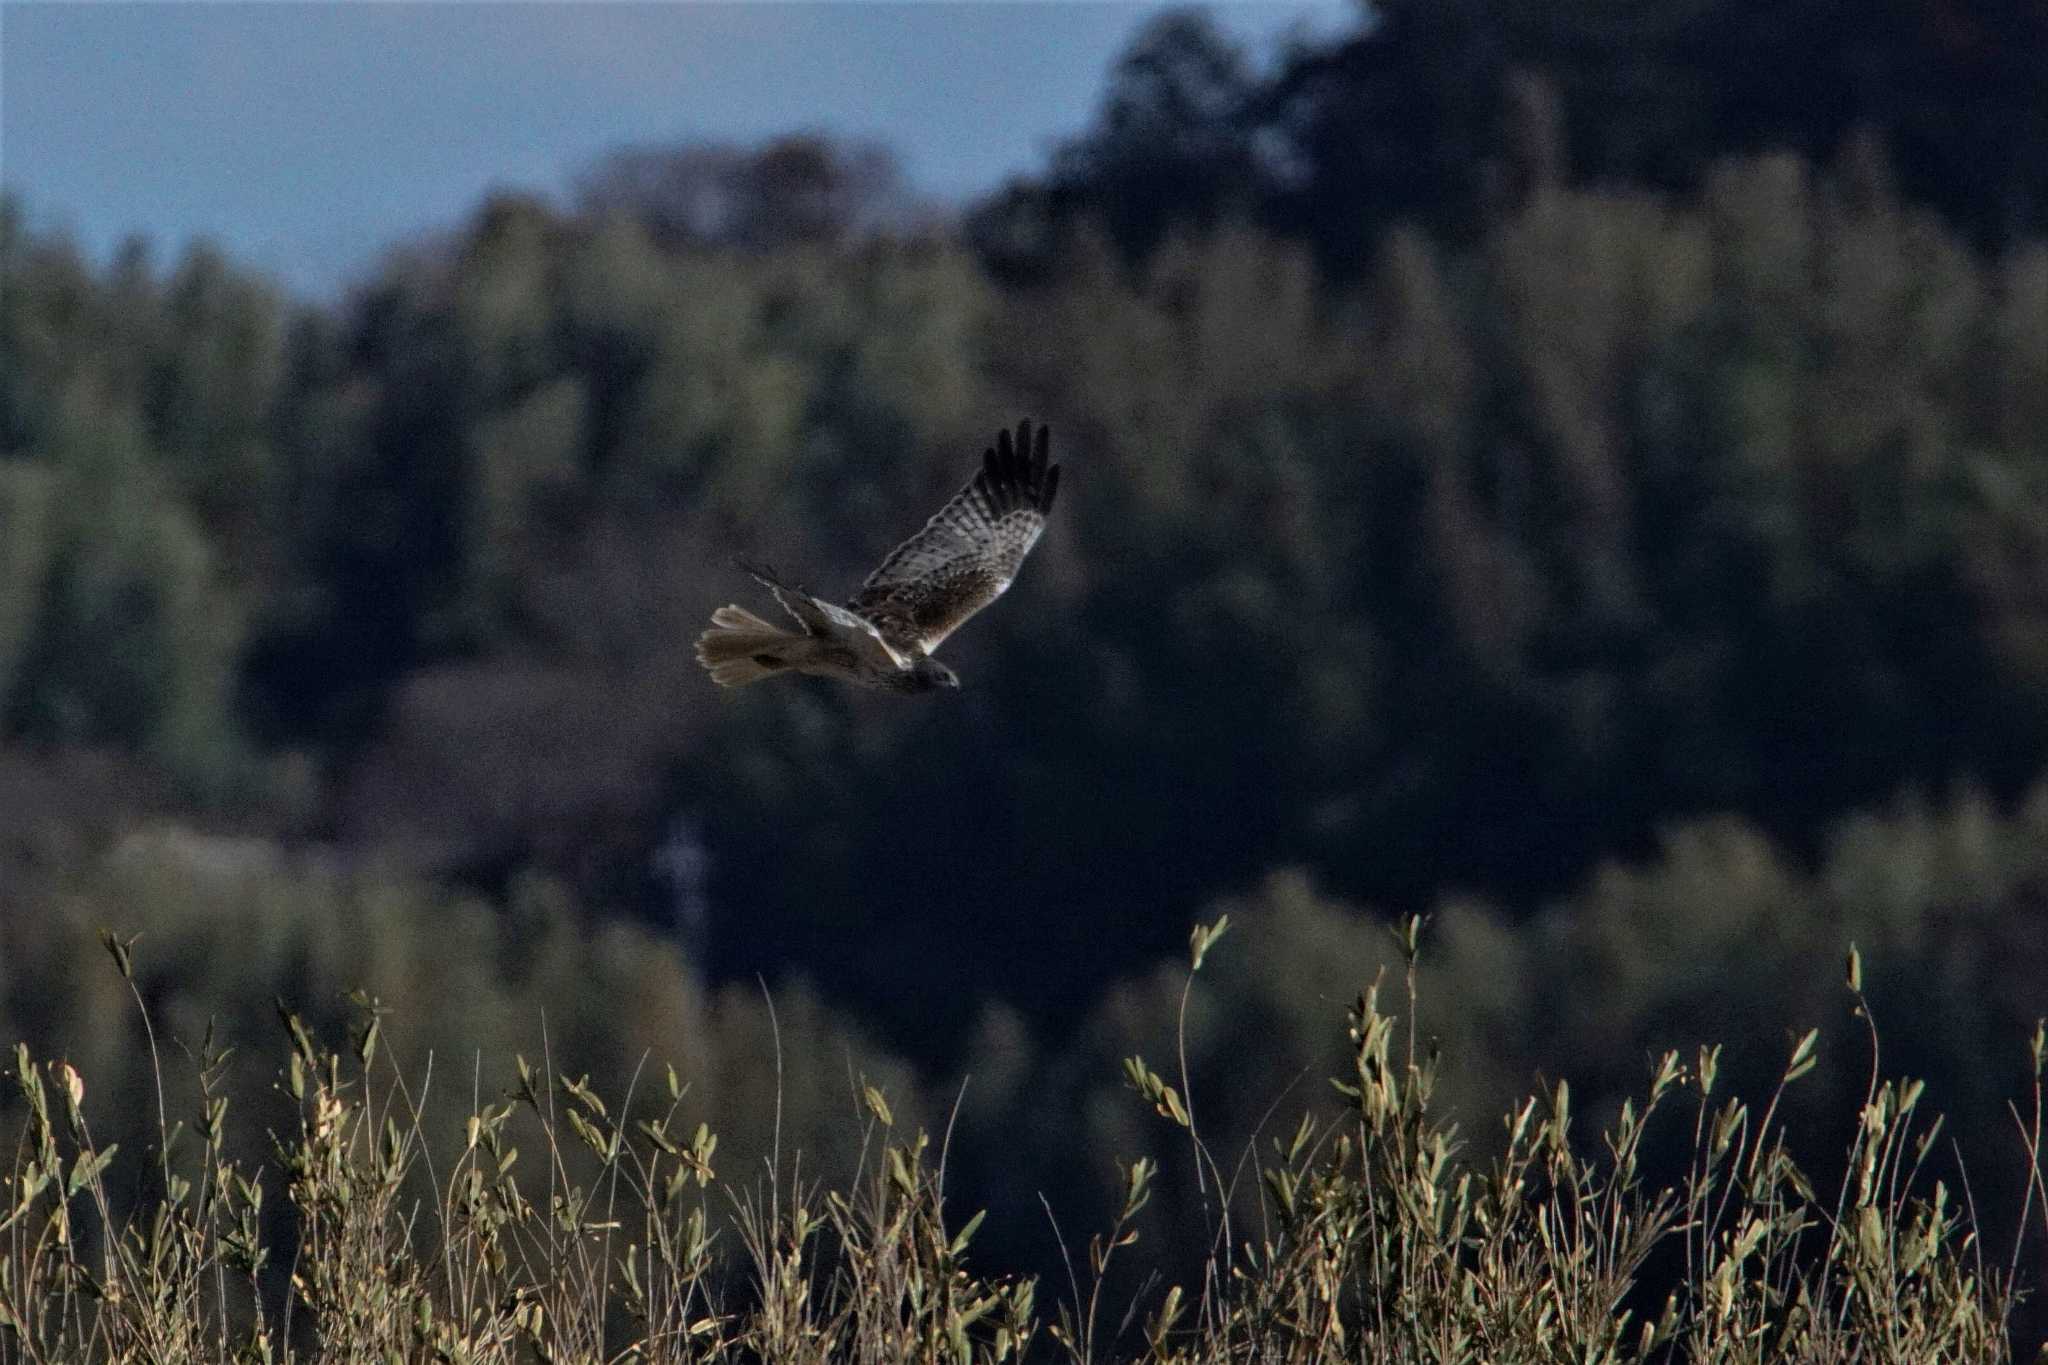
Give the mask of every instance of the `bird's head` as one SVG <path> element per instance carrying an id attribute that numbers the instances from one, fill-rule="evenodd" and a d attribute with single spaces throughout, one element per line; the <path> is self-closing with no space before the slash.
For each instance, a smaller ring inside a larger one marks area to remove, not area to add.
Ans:
<path id="1" fill-rule="evenodd" d="M 942 689 L 957 689 L 960 685 L 958 674 L 944 664 L 927 656 L 917 660 L 910 670 L 909 677 L 913 690 L 924 692 Z"/>

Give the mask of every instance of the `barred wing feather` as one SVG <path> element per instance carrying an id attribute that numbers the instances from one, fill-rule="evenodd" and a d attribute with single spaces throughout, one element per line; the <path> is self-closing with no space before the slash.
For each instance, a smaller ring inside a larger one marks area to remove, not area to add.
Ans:
<path id="1" fill-rule="evenodd" d="M 1041 534 L 1057 490 L 1060 468 L 1048 464 L 1049 430 L 1021 421 L 1014 438 L 1005 430 L 984 454 L 982 468 L 918 533 L 892 551 L 848 605 L 871 623 L 891 646 L 904 653 L 930 653 L 957 628 L 1006 590 Z"/>

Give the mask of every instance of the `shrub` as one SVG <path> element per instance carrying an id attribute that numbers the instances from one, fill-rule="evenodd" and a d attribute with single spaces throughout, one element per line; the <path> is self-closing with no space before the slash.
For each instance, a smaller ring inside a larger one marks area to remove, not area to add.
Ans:
<path id="1" fill-rule="evenodd" d="M 1069 1270 L 1068 1297 L 1045 1319 L 1033 1280 L 985 1275 L 967 1257 L 982 1216 L 957 1220 L 943 1200 L 947 1143 L 901 1129 L 881 1087 L 859 1082 L 860 1161 L 842 1187 L 821 1186 L 779 1134 L 761 1175 L 720 1175 L 716 1132 L 678 1121 L 687 1085 L 672 1067 L 650 1086 L 639 1069 L 607 1088 L 521 1059 L 505 1098 L 471 1102 L 452 1163 L 433 1159 L 443 1121 L 427 1104 L 431 1077 L 407 1075 L 381 1046 L 384 1011 L 366 996 L 345 1045 L 327 1045 L 285 1007 L 283 1087 L 297 1115 L 258 1164 L 227 1156 L 230 1106 L 217 1087 L 225 1058 L 209 1036 L 194 1057 L 202 1109 L 191 1126 L 167 1121 L 158 1066 L 159 1143 L 149 1165 L 95 1139 L 78 1070 L 16 1050 L 12 1075 L 28 1119 L 0 1196 L 0 1360 L 1005 1361 L 1036 1351 L 1083 1362 L 1110 1360 L 2005 1361 L 2017 1274 L 1993 1263 L 1969 1197 L 1922 1170 L 1943 1124 L 1920 1110 L 1921 1082 L 1881 1076 L 1859 956 L 1851 949 L 1847 983 L 1874 1058 L 1839 1185 L 1821 1190 L 1792 1158 L 1779 1100 L 1815 1063 L 1816 1031 L 1795 1039 L 1778 1085 L 1760 1108 L 1720 1087 L 1718 1047 L 1657 1058 L 1646 1091 L 1589 1143 L 1562 1079 L 1510 1111 L 1498 1156 L 1477 1163 L 1433 1104 L 1439 1060 L 1372 985 L 1352 1005 L 1338 1115 L 1305 1113 L 1254 1181 L 1250 1154 L 1227 1170 L 1202 1141 L 1184 1067 L 1177 1084 L 1131 1056 L 1126 1079 L 1192 1146 L 1214 1221 L 1198 1283 L 1119 1291 L 1112 1275 L 1118 1252 L 1139 1239 L 1158 1166 L 1146 1157 L 1123 1167 L 1121 1212 Z M 2021 1222 L 2048 1215 L 2041 1160 L 2048 1023 L 2035 1026 L 2032 1112 L 2020 1125 L 2031 1173 Z M 1691 1153 L 1676 1183 L 1645 1176 L 1645 1135 L 1676 1126 Z M 1396 931 L 1414 1018 L 1421 919 Z M 1195 930 L 1182 1004 L 1228 919 Z M 104 938 L 139 1007 L 132 943 Z M 111 1188 L 123 1170 L 145 1193 L 126 1211 Z"/>

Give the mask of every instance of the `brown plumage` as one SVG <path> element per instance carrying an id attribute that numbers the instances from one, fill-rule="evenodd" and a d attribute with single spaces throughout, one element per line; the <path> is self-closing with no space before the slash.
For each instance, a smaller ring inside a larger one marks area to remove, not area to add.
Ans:
<path id="1" fill-rule="evenodd" d="M 959 684 L 956 674 L 928 657 L 946 637 L 1006 590 L 1042 533 L 1058 487 L 1060 467 L 1048 463 L 1049 431 L 1026 420 L 985 451 L 980 471 L 916 533 L 890 553 L 844 608 L 784 583 L 770 570 L 743 564 L 802 626 L 801 632 L 787 632 L 736 606 L 720 607 L 698 644 L 698 657 L 722 686 L 739 686 L 790 669 L 886 690 L 921 692 Z"/>

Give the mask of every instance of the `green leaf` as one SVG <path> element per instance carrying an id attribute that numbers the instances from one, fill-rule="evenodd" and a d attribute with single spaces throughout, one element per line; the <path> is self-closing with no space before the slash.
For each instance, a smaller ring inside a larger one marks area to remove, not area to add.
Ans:
<path id="1" fill-rule="evenodd" d="M 962 1228 L 950 1244 L 949 1253 L 956 1258 L 963 1254 L 986 1217 L 986 1208 L 972 1216 Z"/>
<path id="2" fill-rule="evenodd" d="M 870 1112 L 886 1127 L 893 1127 L 893 1115 L 884 1095 L 878 1088 L 870 1084 L 864 1084 L 864 1101 Z"/>
<path id="3" fill-rule="evenodd" d="M 118 1150 L 119 1143 L 112 1143 L 99 1152 L 90 1154 L 74 1164 L 68 1184 L 67 1197 L 73 1196 L 105 1172 Z"/>
<path id="4" fill-rule="evenodd" d="M 1815 1048 L 1819 1030 L 1815 1028 L 1807 1031 L 1796 1044 L 1784 1078 L 1787 1082 L 1798 1079 L 1814 1069 L 1817 1064 Z"/>
<path id="5" fill-rule="evenodd" d="M 132 947 L 138 936 L 123 940 L 110 929 L 102 928 L 100 932 L 101 942 L 112 957 L 122 977 L 127 980 L 133 981 Z"/>
<path id="6" fill-rule="evenodd" d="M 1197 925 L 1190 933 L 1191 971 L 1199 971 L 1209 950 L 1227 933 L 1230 917 L 1225 913 L 1209 926 Z"/>

